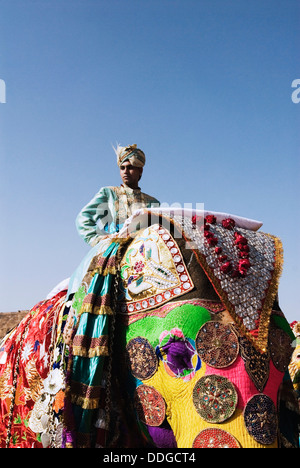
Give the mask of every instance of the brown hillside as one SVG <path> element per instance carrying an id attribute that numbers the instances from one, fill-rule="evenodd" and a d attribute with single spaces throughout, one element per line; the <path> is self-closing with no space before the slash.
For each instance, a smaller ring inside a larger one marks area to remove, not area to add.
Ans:
<path id="1" fill-rule="evenodd" d="M 23 318 L 28 312 L 26 309 L 26 311 L 22 311 L 7 313 L 0 313 L 0 339 L 2 339 L 7 333 L 18 325 Z"/>

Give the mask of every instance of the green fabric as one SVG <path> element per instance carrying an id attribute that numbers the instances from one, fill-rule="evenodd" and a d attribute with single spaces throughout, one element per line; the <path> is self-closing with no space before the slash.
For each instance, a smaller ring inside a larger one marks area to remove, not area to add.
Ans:
<path id="1" fill-rule="evenodd" d="M 201 326 L 211 319 L 211 315 L 208 310 L 200 306 L 189 304 L 185 304 L 181 306 L 176 307 L 167 314 L 166 317 L 146 317 L 135 322 L 129 325 L 127 329 L 126 338 L 127 343 L 133 338 L 139 336 L 146 337 L 153 347 L 159 346 L 159 338 L 161 333 L 166 330 L 170 330 L 175 327 L 180 329 L 185 336 L 194 340 Z"/>

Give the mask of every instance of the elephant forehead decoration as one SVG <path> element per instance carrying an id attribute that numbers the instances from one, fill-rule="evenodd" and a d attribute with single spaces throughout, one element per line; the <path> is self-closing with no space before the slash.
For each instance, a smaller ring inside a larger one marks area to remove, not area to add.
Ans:
<path id="1" fill-rule="evenodd" d="M 188 292 L 193 289 L 194 285 L 188 272 L 178 245 L 167 230 L 157 224 L 146 229 L 138 235 L 128 248 L 121 263 L 121 277 L 123 281 L 123 286 L 122 311 L 129 314 L 153 308 L 163 304 L 172 299 L 180 296 Z"/>
<path id="2" fill-rule="evenodd" d="M 230 218 L 226 219 L 221 223 L 217 223 L 215 216 L 206 216 L 203 230 L 189 219 L 185 217 L 183 226 L 186 239 L 192 241 L 198 261 L 209 278 L 220 298 L 239 328 L 246 334 L 260 351 L 266 352 L 271 311 L 276 295 L 283 262 L 282 243 L 277 237 L 262 233 L 236 227 L 234 221 Z M 174 221 L 178 223 L 182 220 L 174 217 Z"/>

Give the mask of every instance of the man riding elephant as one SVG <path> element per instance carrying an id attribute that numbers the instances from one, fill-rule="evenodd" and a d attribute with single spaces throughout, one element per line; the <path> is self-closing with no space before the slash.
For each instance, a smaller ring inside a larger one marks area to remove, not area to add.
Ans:
<path id="1" fill-rule="evenodd" d="M 121 178 L 123 183 L 120 187 L 103 187 L 81 211 L 76 220 L 77 229 L 81 237 L 93 247 L 71 278 L 68 290 L 68 299 L 75 293 L 76 313 L 80 318 L 73 341 L 72 368 L 69 394 L 75 417 L 75 424 L 77 435 L 76 445 L 85 445 L 89 435 L 94 406 L 98 404 L 104 364 L 105 358 L 109 353 L 108 347 L 109 317 L 112 313 L 110 296 L 114 278 L 117 268 L 117 256 L 122 240 L 117 237 L 125 221 L 138 209 L 155 207 L 159 206 L 159 200 L 142 192 L 138 184 L 142 176 L 144 166 L 146 161 L 144 152 L 135 145 L 124 147 L 118 145 L 115 150 Z M 67 444 L 73 446 L 75 442 L 72 435 L 74 431 L 66 431 Z M 91 390 L 95 393 L 97 387 L 99 395 L 90 403 L 88 395 Z M 97 345 L 87 351 L 84 344 L 89 340 Z M 78 396 L 78 386 L 84 389 L 84 395 Z M 82 289 L 83 282 L 87 286 Z M 92 371 L 96 366 L 97 372 Z M 101 264 L 97 263 L 99 257 Z M 108 425 L 106 420 L 103 424 Z"/>
<path id="2" fill-rule="evenodd" d="M 77 228 L 80 235 L 84 240 L 92 246 L 96 244 L 105 236 L 119 232 L 125 220 L 136 210 L 143 207 L 149 208 L 155 206 L 159 206 L 159 201 L 155 198 L 142 192 L 139 186 L 139 182 L 142 176 L 143 170 L 146 160 L 144 152 L 135 145 L 124 147 L 118 145 L 115 151 L 117 155 L 117 162 L 120 170 L 120 174 L 123 184 L 118 187 L 102 187 L 89 203 L 82 209 L 77 218 L 76 223 Z"/>
<path id="3" fill-rule="evenodd" d="M 69 290 L 69 295 L 76 292 L 91 260 L 99 250 L 99 242 L 107 241 L 112 238 L 117 236 L 125 221 L 128 218 L 139 208 L 148 208 L 160 206 L 160 202 L 155 198 L 142 192 L 139 186 L 139 182 L 142 176 L 146 158 L 144 152 L 135 144 L 124 147 L 118 145 L 114 149 L 117 156 L 117 162 L 120 172 L 120 176 L 123 183 L 119 186 L 114 186 L 102 187 L 95 195 L 86 206 L 83 207 L 76 219 L 76 225 L 78 233 L 87 243 L 93 247 L 88 253 L 70 279 Z"/>
<path id="4" fill-rule="evenodd" d="M 77 219 L 78 232 L 93 247 L 70 279 L 68 290 L 65 285 L 36 306 L 13 332 L 4 339 L 0 351 L 0 396 L 1 404 L 0 443 L 8 447 L 169 447 L 271 447 L 297 445 L 298 441 L 289 418 L 282 421 L 280 394 L 288 395 L 284 386 L 291 350 L 293 335 L 278 304 L 277 294 L 283 259 L 281 243 L 278 238 L 259 231 L 261 223 L 222 213 L 192 213 L 187 210 L 164 210 L 152 208 L 155 199 L 139 192 L 138 185 L 145 159 L 143 153 L 134 146 L 116 148 L 123 186 L 102 188 L 91 202 L 83 209 Z"/>

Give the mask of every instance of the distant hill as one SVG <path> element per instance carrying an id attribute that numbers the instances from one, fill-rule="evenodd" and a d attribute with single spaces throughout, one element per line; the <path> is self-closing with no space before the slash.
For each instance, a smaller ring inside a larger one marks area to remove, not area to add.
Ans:
<path id="1" fill-rule="evenodd" d="M 2 313 L 0 313 L 0 339 L 2 339 L 9 331 L 17 326 L 29 311 L 25 310 L 20 310 L 16 312 Z"/>

